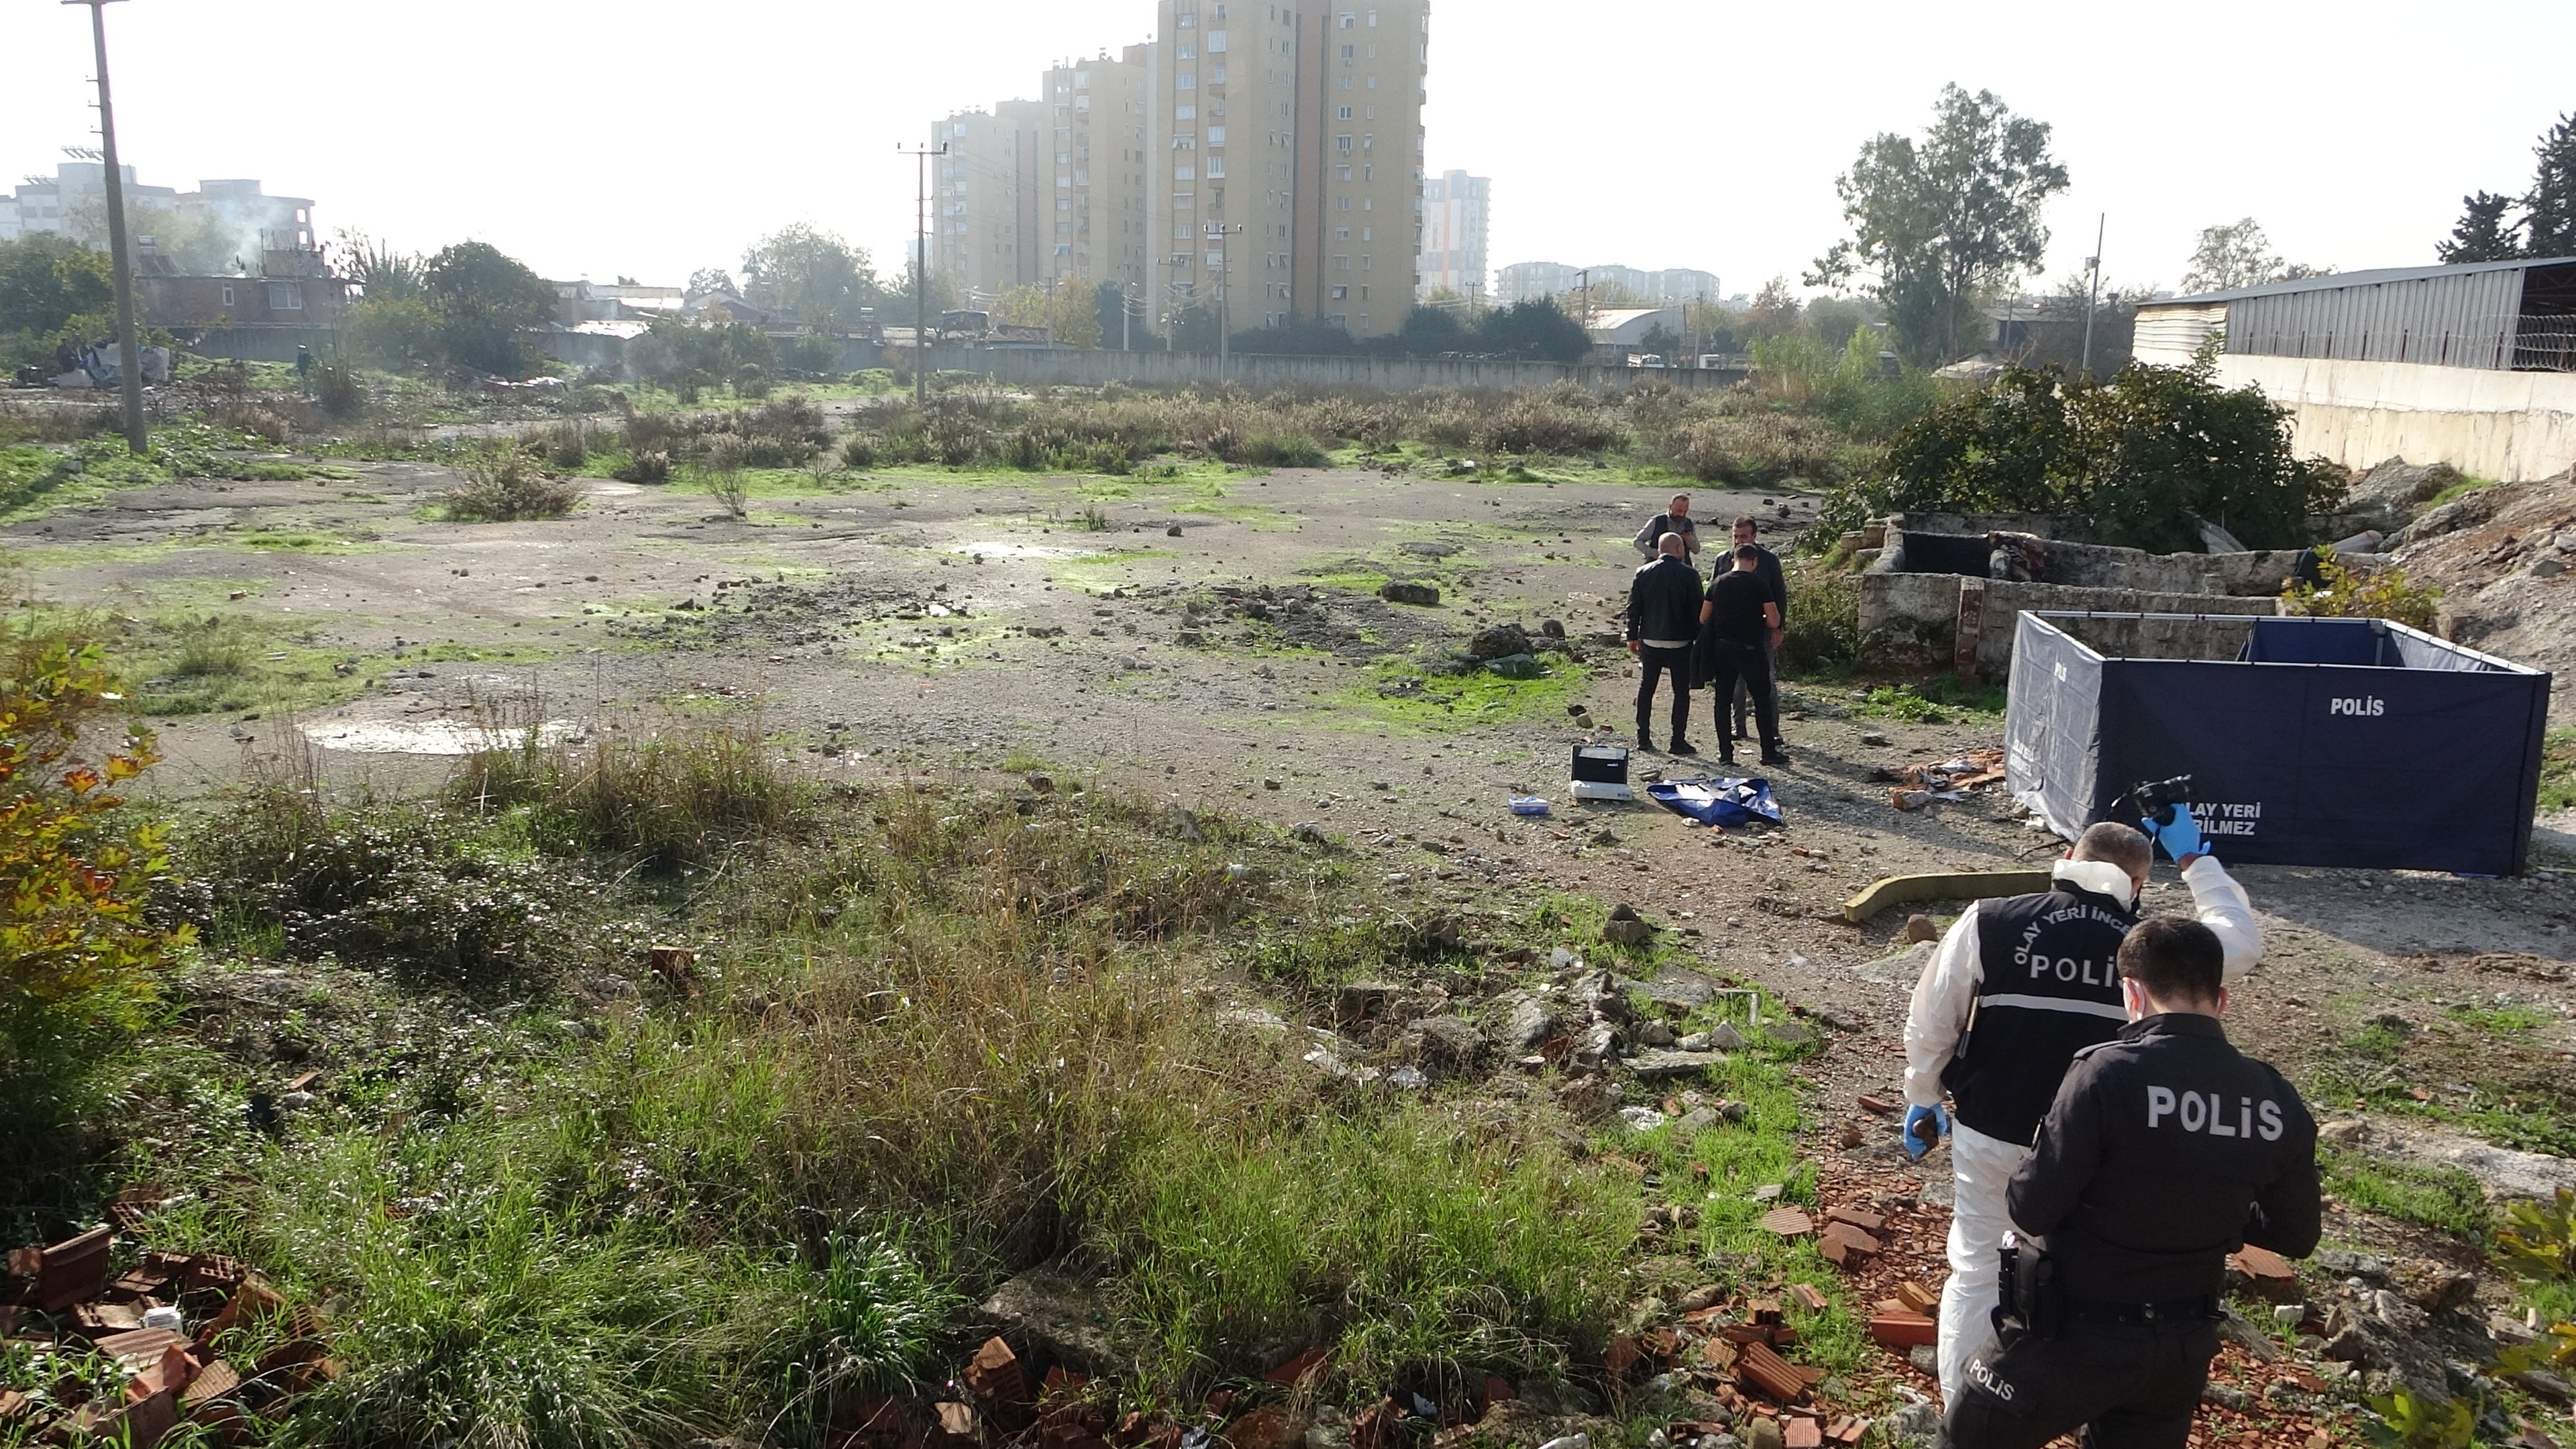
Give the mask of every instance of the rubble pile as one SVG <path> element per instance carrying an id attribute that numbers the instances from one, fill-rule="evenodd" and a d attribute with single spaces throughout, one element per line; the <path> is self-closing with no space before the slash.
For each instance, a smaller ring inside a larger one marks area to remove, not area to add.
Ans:
<path id="1" fill-rule="evenodd" d="M 148 1449 L 184 1430 L 193 1442 L 247 1443 L 260 1422 L 280 1418 L 300 1395 L 340 1376 L 317 1312 L 295 1306 L 236 1261 L 220 1256 L 151 1250 L 130 1237 L 164 1196 L 136 1189 L 109 1206 L 112 1222 L 60 1242 L 11 1251 L 0 1309 L 0 1345 L 8 1362 L 25 1367 L 16 1384 L 0 1383 L 0 1437 L 16 1442 L 77 1440 L 85 1436 L 135 1449 Z"/>
<path id="2" fill-rule="evenodd" d="M 1873 768 L 1870 777 L 1873 782 L 1891 785 L 1890 804 L 1902 812 L 1922 809 L 1936 801 L 1957 803 L 1968 799 L 1968 793 L 2005 780 L 2004 752 L 1998 749 L 1973 750 L 1940 764 Z"/>

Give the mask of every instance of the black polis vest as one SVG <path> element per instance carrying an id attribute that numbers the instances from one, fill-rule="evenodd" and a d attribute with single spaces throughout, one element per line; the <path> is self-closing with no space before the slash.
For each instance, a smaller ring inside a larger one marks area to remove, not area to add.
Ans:
<path id="1" fill-rule="evenodd" d="M 2117 900 L 2061 882 L 2053 891 L 1982 903 L 1978 909 L 1982 980 L 1970 1029 L 1941 1079 L 1954 1100 L 1958 1121 L 1981 1134 L 2025 1146 L 2031 1144 L 2076 1051 L 2112 1039 L 2127 1022 L 2116 965 L 2117 949 L 2137 920 L 2133 912 Z"/>

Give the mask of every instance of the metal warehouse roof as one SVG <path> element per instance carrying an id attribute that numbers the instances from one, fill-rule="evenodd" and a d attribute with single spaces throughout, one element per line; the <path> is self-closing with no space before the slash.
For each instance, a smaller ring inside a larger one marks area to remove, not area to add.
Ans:
<path id="1" fill-rule="evenodd" d="M 2491 262 L 2376 269 L 2270 282 L 2248 287 L 2157 299 L 2140 303 L 2140 308 L 2194 307 L 2258 297 L 2277 296 L 2312 291 L 2461 276 L 2485 272 L 2576 265 L 2576 257 L 2522 258 Z"/>

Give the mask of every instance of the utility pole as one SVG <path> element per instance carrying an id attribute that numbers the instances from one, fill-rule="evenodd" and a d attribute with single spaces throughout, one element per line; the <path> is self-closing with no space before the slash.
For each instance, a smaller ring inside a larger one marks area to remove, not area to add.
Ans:
<path id="1" fill-rule="evenodd" d="M 92 9 L 106 203 L 117 315 L 119 363 L 125 436 L 131 453 L 139 456 L 148 452 L 149 442 L 143 411 L 141 366 L 134 312 L 132 256 L 129 249 L 120 165 L 112 106 L 103 6 L 116 0 L 61 0 L 65 5 L 85 5 Z"/>
<path id="2" fill-rule="evenodd" d="M 2107 212 L 2099 215 L 2097 222 L 2097 242 L 2095 254 L 2088 259 L 2090 278 L 2080 371 L 2089 378 L 2095 315 L 2098 305 L 2101 254 L 2107 226 Z"/>
<path id="3" fill-rule="evenodd" d="M 918 158 L 919 182 L 917 205 L 917 246 L 912 268 L 912 278 L 916 295 L 916 319 L 914 361 L 917 406 L 926 407 L 927 391 L 928 335 L 926 324 L 927 277 L 927 210 L 928 206 L 927 161 L 935 156 L 945 156 L 949 150 L 948 142 L 934 146 L 908 147 L 897 145 L 898 152 L 912 154 Z"/>
<path id="4" fill-rule="evenodd" d="M 1228 368 L 1230 319 L 1228 307 L 1230 290 L 1230 235 L 1243 229 L 1241 225 L 1213 221 L 1205 223 L 1206 237 L 1219 241 L 1220 251 L 1217 284 L 1220 378 L 1225 376 Z"/>

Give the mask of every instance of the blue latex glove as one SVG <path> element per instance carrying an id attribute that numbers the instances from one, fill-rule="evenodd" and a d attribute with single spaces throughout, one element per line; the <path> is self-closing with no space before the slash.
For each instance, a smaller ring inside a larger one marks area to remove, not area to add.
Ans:
<path id="1" fill-rule="evenodd" d="M 1902 1143 L 1910 1159 L 1920 1160 L 1938 1137 L 1949 1135 L 1950 1123 L 1945 1111 L 1938 1106 L 1917 1106 L 1910 1106 L 1903 1120 Z"/>
<path id="2" fill-rule="evenodd" d="M 2190 856 L 2207 853 L 2207 848 L 2194 815 L 2190 810 L 2176 805 L 2173 810 L 2173 822 L 2159 827 L 2150 819 L 2141 821 L 2142 828 L 2164 847 L 2169 857 L 2178 863 Z"/>

